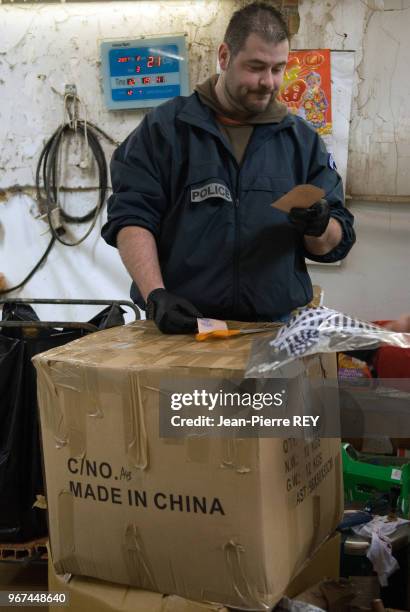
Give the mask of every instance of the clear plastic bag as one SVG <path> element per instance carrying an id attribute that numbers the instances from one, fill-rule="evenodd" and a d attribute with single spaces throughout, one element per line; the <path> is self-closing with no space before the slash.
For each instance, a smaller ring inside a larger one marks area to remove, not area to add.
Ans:
<path id="1" fill-rule="evenodd" d="M 246 371 L 246 377 L 268 377 L 271 373 L 301 357 L 321 353 L 342 352 L 367 348 L 371 349 L 376 348 L 382 344 L 386 344 L 402 348 L 410 348 L 410 334 L 393 332 L 377 325 L 354 318 L 334 310 L 323 307 L 305 308 L 292 317 L 288 323 L 282 327 L 273 339 L 255 339 Z"/>
<path id="2" fill-rule="evenodd" d="M 287 597 L 283 597 L 274 609 L 275 612 L 324 612 L 324 609 L 316 606 L 315 605 L 294 599 L 290 599 Z"/>

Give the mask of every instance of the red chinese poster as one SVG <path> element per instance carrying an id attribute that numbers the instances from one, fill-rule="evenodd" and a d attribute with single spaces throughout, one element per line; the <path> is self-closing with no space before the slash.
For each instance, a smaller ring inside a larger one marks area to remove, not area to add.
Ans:
<path id="1" fill-rule="evenodd" d="M 279 94 L 279 100 L 287 104 L 291 112 L 304 118 L 320 135 L 332 134 L 331 91 L 330 49 L 318 49 L 316 50 L 308 50 L 294 51 L 290 53 L 282 87 Z"/>

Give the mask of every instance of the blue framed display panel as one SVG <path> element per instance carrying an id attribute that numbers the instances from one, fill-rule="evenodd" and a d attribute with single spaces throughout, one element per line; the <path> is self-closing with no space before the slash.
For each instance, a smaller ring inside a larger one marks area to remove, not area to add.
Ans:
<path id="1" fill-rule="evenodd" d="M 181 95 L 189 95 L 188 59 L 185 34 L 176 36 L 144 37 L 137 39 L 122 39 L 105 41 L 101 42 L 101 51 L 104 97 L 107 108 L 113 110 L 154 107 L 174 97 Z"/>

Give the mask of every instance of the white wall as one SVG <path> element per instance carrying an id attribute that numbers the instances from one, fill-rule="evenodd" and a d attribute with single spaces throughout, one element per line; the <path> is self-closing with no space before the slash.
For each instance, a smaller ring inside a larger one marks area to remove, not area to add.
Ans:
<path id="1" fill-rule="evenodd" d="M 63 100 L 65 84 L 76 84 L 79 96 L 86 106 L 88 119 L 96 124 L 120 143 L 139 122 L 146 111 L 108 112 L 103 102 L 100 68 L 99 40 L 109 38 L 187 32 L 190 49 L 190 83 L 201 81 L 214 71 L 215 56 L 211 51 L 220 39 L 235 2 L 214 0 L 168 1 L 164 2 L 127 2 L 26 5 L 0 5 L 0 272 L 5 273 L 10 287 L 21 281 L 46 248 L 50 238 L 45 222 L 36 218 L 38 212 L 33 196 L 36 163 L 45 142 L 63 120 Z M 26 297 L 128 299 L 130 280 L 121 263 L 117 251 L 106 245 L 99 235 L 101 221 L 83 245 L 72 249 L 57 244 L 43 267 L 17 296 Z M 70 146 L 70 165 L 66 171 L 65 185 L 88 187 L 96 184 L 95 172 L 88 167 L 82 170 L 77 166 L 84 156 L 84 150 L 74 142 Z M 75 308 L 59 307 L 54 314 L 52 308 L 36 306 L 42 317 L 51 319 L 62 313 L 70 320 L 91 317 L 99 308 Z M 67 194 L 61 197 L 72 214 L 83 214 L 97 198 L 96 192 L 83 192 L 70 198 Z M 84 227 L 69 226 L 68 241 L 84 233 Z M 114 147 L 102 141 L 107 157 L 111 156 Z M 14 194 L 9 190 L 16 186 L 23 192 Z"/>
<path id="2" fill-rule="evenodd" d="M 301 27 L 294 43 L 296 48 L 313 47 L 329 47 L 333 49 L 354 50 L 356 54 L 356 81 L 353 93 L 351 133 L 350 138 L 347 192 L 355 195 L 382 196 L 406 196 L 410 202 L 410 175 L 408 170 L 410 163 L 410 80 L 408 76 L 408 59 L 410 55 L 410 0 L 329 0 L 325 2 L 302 0 L 300 6 Z"/>
<path id="3" fill-rule="evenodd" d="M 354 213 L 357 242 L 347 260 L 339 267 L 314 266 L 309 269 L 313 281 L 325 289 L 325 305 L 369 320 L 387 319 L 395 317 L 404 312 L 410 312 L 410 204 L 374 203 L 355 201 L 351 205 L 351 209 Z"/>
<path id="4" fill-rule="evenodd" d="M 310 267 L 312 280 L 325 288 L 325 305 L 372 320 L 393 317 L 410 308 L 410 105 L 410 80 L 408 76 L 408 59 L 410 51 L 410 0 L 330 0 L 326 2 L 302 0 L 299 11 L 301 20 L 299 32 L 293 41 L 295 48 L 318 47 L 355 51 L 356 69 L 352 107 L 346 192 L 357 196 L 349 205 L 356 218 L 357 243 L 346 261 L 339 268 Z M 360 196 L 379 196 L 377 203 L 360 203 Z M 405 200 L 401 203 L 388 203 L 389 199 Z"/>
<path id="5" fill-rule="evenodd" d="M 44 222 L 35 218 L 37 213 L 32 191 L 35 167 L 42 145 L 62 120 L 62 102 L 65 83 L 75 83 L 88 111 L 88 117 L 118 140 L 122 140 L 142 118 L 143 111 L 108 112 L 103 106 L 98 43 L 99 39 L 187 31 L 190 45 L 190 67 L 191 85 L 206 78 L 215 67 L 215 51 L 233 7 L 239 4 L 233 0 L 166 1 L 162 2 L 119 2 L 30 5 L 0 5 L 0 191 L 0 269 L 12 284 L 18 283 L 43 252 L 49 240 Z M 330 0 L 323 2 L 300 0 L 301 27 L 294 43 L 295 48 L 312 47 L 353 50 L 357 53 L 347 186 L 347 192 L 368 195 L 404 196 L 410 193 L 410 174 L 407 170 L 410 153 L 410 108 L 408 104 L 410 84 L 405 63 L 409 53 L 410 0 Z M 410 253 L 408 236 L 410 209 L 408 204 L 354 204 L 351 209 L 357 214 L 358 243 L 347 262 L 338 268 L 312 270 L 313 279 L 324 286 L 328 305 L 368 318 L 394 316 L 410 306 L 408 261 Z M 73 249 L 57 246 L 41 270 L 19 295 L 30 297 L 100 297 L 127 298 L 129 281 L 116 252 L 99 239 L 97 228 L 83 246 Z M 73 165 L 67 177 L 68 185 L 95 186 L 95 177 Z M 76 195 L 70 206 L 71 211 L 83 211 L 97 194 L 88 192 Z M 74 165 L 82 159 L 83 151 L 73 146 L 71 156 Z M 108 156 L 112 153 L 112 145 L 104 145 Z M 75 319 L 77 314 L 69 310 L 66 316 Z M 16 185 L 23 193 L 10 193 Z"/>

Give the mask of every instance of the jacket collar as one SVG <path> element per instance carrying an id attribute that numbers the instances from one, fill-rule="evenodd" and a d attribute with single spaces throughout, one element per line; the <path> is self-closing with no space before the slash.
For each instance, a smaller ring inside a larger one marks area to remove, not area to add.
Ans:
<path id="1" fill-rule="evenodd" d="M 184 122 L 201 128 L 221 138 L 221 134 L 217 126 L 211 109 L 200 101 L 199 96 L 195 93 L 194 93 L 186 99 L 186 102 L 177 116 L 178 119 Z"/>
<path id="2" fill-rule="evenodd" d="M 196 93 L 188 97 L 186 102 L 176 117 L 181 121 L 200 128 L 210 133 L 219 138 L 226 148 L 232 153 L 229 143 L 218 127 L 211 109 L 202 103 Z M 255 153 L 258 148 L 275 133 L 283 129 L 291 127 L 295 124 L 295 118 L 289 113 L 280 123 L 264 124 L 254 126 L 254 130 L 246 155 Z"/>

